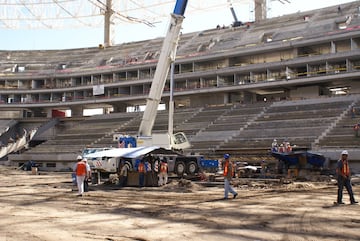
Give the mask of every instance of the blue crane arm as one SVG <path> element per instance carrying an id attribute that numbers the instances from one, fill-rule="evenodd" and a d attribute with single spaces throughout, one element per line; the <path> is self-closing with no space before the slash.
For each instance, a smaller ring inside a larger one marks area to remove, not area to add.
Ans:
<path id="1" fill-rule="evenodd" d="M 187 3 L 187 0 L 177 0 L 173 13 L 177 15 L 185 16 L 184 15 Z"/>

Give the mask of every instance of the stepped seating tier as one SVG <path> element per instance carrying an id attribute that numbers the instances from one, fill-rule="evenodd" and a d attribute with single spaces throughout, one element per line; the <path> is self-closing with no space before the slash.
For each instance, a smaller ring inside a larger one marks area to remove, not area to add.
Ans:
<path id="1" fill-rule="evenodd" d="M 326 147 L 342 148 L 349 147 L 357 147 L 360 137 L 356 137 L 352 128 L 354 124 L 360 121 L 359 115 L 352 119 L 350 110 L 354 107 L 360 107 L 356 96 L 349 97 L 292 101 L 255 104 L 241 104 L 202 107 L 189 109 L 185 108 L 175 109 L 174 117 L 174 132 L 182 131 L 187 135 L 192 146 L 183 153 L 197 153 L 206 155 L 228 151 L 240 154 L 255 153 L 268 153 L 273 139 L 277 139 L 279 144 L 286 140 L 299 147 L 311 148 L 315 145 Z M 135 113 L 117 113 L 88 117 L 78 122 L 67 125 L 64 131 L 59 132 L 55 137 L 27 151 L 26 154 L 44 154 L 53 153 L 59 155 L 67 153 L 79 154 L 84 147 L 116 147 L 117 143 L 113 139 L 113 134 L 118 133 L 136 136 L 141 120 L 142 112 Z M 168 111 L 159 111 L 154 124 L 153 133 L 162 133 L 167 132 L 168 124 Z"/>

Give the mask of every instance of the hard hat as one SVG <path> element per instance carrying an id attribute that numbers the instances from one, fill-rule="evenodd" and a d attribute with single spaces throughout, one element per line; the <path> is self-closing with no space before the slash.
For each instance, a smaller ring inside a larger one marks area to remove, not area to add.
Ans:
<path id="1" fill-rule="evenodd" d="M 226 159 L 230 158 L 230 155 L 228 154 L 224 154 L 224 158 Z"/>
<path id="2" fill-rule="evenodd" d="M 342 155 L 348 155 L 348 151 L 347 150 L 343 150 L 341 154 Z"/>
<path id="3" fill-rule="evenodd" d="M 83 161 L 86 162 L 87 162 L 87 158 L 84 158 Z"/>
<path id="4" fill-rule="evenodd" d="M 80 155 L 78 155 L 77 158 L 77 160 L 82 160 L 82 156 Z"/>

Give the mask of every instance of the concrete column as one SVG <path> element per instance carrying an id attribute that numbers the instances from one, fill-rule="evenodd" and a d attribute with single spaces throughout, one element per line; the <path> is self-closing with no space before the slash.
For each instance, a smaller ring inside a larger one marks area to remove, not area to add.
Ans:
<path id="1" fill-rule="evenodd" d="M 223 104 L 228 104 L 231 100 L 231 96 L 230 98 L 231 93 L 224 93 L 224 97 L 223 95 L 224 99 Z"/>
<path id="2" fill-rule="evenodd" d="M 255 0 L 255 22 L 260 22 L 266 19 L 267 17 L 266 0 Z"/>
<path id="3" fill-rule="evenodd" d="M 104 47 L 107 47 L 112 45 L 111 40 L 112 36 L 111 35 L 112 31 L 111 30 L 112 26 L 110 25 L 112 24 L 111 21 L 113 13 L 112 6 L 112 0 L 106 0 L 106 8 L 104 16 Z"/>
<path id="4" fill-rule="evenodd" d="M 52 118 L 52 109 L 46 109 L 46 117 L 48 118 Z"/>

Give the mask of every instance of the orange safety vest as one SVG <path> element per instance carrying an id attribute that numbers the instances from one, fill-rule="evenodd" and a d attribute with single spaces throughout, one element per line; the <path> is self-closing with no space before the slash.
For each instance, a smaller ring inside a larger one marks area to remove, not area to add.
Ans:
<path id="1" fill-rule="evenodd" d="M 342 161 L 342 165 L 343 163 L 341 170 L 342 175 L 345 176 L 349 176 L 350 174 L 350 170 L 349 165 L 347 161 Z"/>
<path id="2" fill-rule="evenodd" d="M 226 162 L 224 164 L 224 170 L 223 175 L 226 176 L 227 176 L 228 172 L 228 164 L 230 163 Z"/>
<path id="3" fill-rule="evenodd" d="M 228 162 L 225 162 L 224 165 L 224 176 L 227 176 L 229 172 L 229 164 L 232 165 L 232 164 Z M 231 170 L 231 174 L 233 177 L 234 173 L 234 169 L 233 166 L 230 167 L 232 167 Z"/>
<path id="4" fill-rule="evenodd" d="M 79 176 L 85 176 L 86 174 L 86 164 L 83 162 L 81 161 L 77 163 L 76 171 L 76 175 Z"/>
<path id="5" fill-rule="evenodd" d="M 145 172 L 145 167 L 144 163 L 139 163 L 138 168 L 138 172 L 143 173 Z"/>
<path id="6" fill-rule="evenodd" d="M 160 170 L 160 172 L 165 173 L 167 172 L 167 164 L 165 163 L 161 163 Z"/>
<path id="7" fill-rule="evenodd" d="M 292 147 L 290 146 L 288 146 L 286 150 L 287 152 L 291 152 L 292 151 Z"/>

